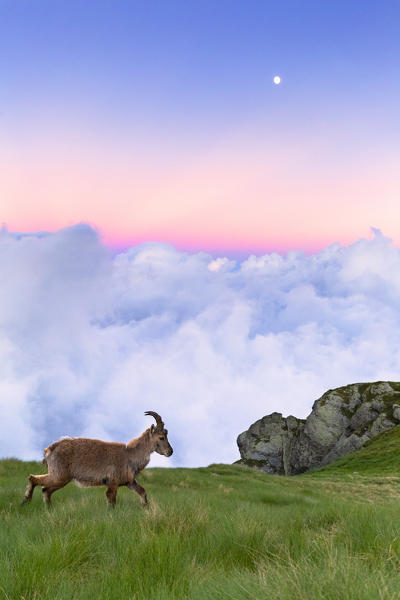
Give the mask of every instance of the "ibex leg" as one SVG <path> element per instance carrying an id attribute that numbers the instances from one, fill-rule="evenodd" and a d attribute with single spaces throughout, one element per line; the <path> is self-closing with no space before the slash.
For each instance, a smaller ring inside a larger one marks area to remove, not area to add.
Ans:
<path id="1" fill-rule="evenodd" d="M 43 500 L 48 506 L 51 502 L 51 495 L 56 491 L 59 489 L 63 488 L 68 482 L 69 481 L 61 483 L 60 483 L 56 485 L 48 486 L 44 486 L 42 489 L 43 496 Z"/>
<path id="2" fill-rule="evenodd" d="M 33 475 L 30 475 L 22 503 L 30 502 L 32 498 L 34 490 L 37 484 L 35 483 Z"/>
<path id="3" fill-rule="evenodd" d="M 27 485 L 23 501 L 23 503 L 29 502 L 32 498 L 33 493 L 36 486 L 41 486 L 44 488 L 43 491 L 50 489 L 53 491 L 62 487 L 69 481 L 61 482 L 57 480 L 50 474 L 46 474 L 44 475 L 29 475 L 29 481 Z M 47 495 L 48 494 L 44 493 L 44 498 L 45 502 L 51 501 L 49 496 L 47 501 Z"/>
<path id="4" fill-rule="evenodd" d="M 109 486 L 106 491 L 106 494 L 108 502 L 110 506 L 114 507 L 116 503 L 116 499 L 118 488 L 118 486 Z"/>
<path id="5" fill-rule="evenodd" d="M 127 484 L 128 489 L 134 491 L 140 495 L 142 505 L 145 506 L 147 503 L 147 495 L 145 490 L 140 484 L 139 485 L 135 479 L 132 484 Z"/>

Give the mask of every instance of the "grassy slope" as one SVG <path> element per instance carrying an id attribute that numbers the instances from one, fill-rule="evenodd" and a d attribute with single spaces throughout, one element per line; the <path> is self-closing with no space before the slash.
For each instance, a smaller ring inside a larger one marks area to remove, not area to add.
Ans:
<path id="1" fill-rule="evenodd" d="M 319 471 L 289 478 L 271 476 L 239 466 L 215 465 L 201 469 L 148 469 L 140 478 L 151 499 L 150 508 L 141 509 L 137 495 L 125 489 L 119 490 L 117 507 L 114 511 L 106 508 L 103 488 L 82 490 L 70 485 L 53 495 L 53 509 L 45 510 L 38 489 L 30 505 L 20 506 L 28 473 L 42 471 L 42 465 L 11 460 L 0 461 L 0 598 L 32 600 L 90 599 L 94 598 L 143 600 L 226 599 L 247 600 L 324 599 L 400 599 L 400 430 L 396 429 L 377 438 L 361 450 Z"/>
<path id="2" fill-rule="evenodd" d="M 334 474 L 342 475 L 357 472 L 361 475 L 387 475 L 400 476 L 400 425 L 392 429 L 376 436 L 364 444 L 363 448 L 344 457 L 338 460 L 326 467 L 313 472 L 313 475 L 326 475 L 330 476 Z"/>

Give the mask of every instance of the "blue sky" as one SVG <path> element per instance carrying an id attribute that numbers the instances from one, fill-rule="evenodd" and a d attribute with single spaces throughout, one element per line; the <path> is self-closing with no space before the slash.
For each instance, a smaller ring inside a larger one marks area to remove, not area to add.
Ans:
<path id="1" fill-rule="evenodd" d="M 399 91 L 398 60 L 400 49 L 399 23 L 400 9 L 398 2 L 191 2 L 60 2 L 13 2 L 1 2 L 1 46 L 4 59 L 1 69 L 4 86 L 1 100 L 3 117 L 9 115 L 25 122 L 36 111 L 47 110 L 91 120 L 110 119 L 110 127 L 118 130 L 144 120 L 147 126 L 164 129 L 178 127 L 178 134 L 185 135 L 184 129 L 210 135 L 240 119 L 249 120 L 252 115 L 262 116 L 278 101 L 280 114 L 290 126 L 307 127 L 316 115 L 322 118 L 358 116 L 358 105 L 372 114 L 379 104 L 381 126 L 393 122 Z M 289 91 L 284 100 L 271 90 L 271 77 L 280 73 Z"/>

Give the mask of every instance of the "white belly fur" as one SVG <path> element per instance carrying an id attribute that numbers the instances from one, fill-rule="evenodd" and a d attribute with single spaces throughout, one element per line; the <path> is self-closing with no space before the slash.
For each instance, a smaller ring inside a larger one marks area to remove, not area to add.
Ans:
<path id="1" fill-rule="evenodd" d="M 93 484 L 87 483 L 89 482 L 79 481 L 73 478 L 72 482 L 78 487 L 83 488 L 87 487 L 91 487 Z"/>

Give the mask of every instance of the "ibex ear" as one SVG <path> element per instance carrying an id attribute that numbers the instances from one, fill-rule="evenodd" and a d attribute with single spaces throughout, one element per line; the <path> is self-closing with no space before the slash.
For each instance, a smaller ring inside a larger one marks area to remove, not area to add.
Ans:
<path id="1" fill-rule="evenodd" d="M 155 429 L 155 427 L 153 423 L 150 428 L 150 432 L 153 433 L 154 433 Z"/>

